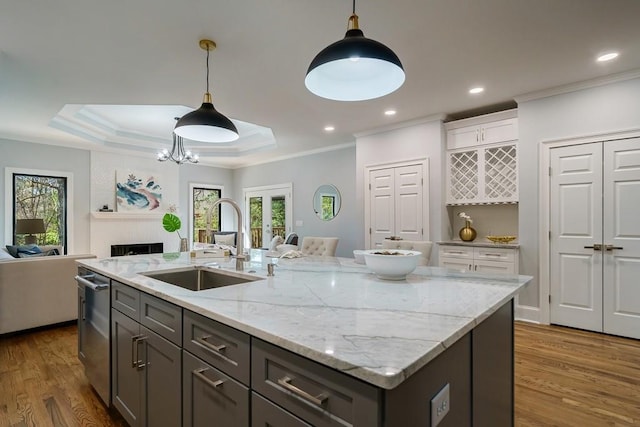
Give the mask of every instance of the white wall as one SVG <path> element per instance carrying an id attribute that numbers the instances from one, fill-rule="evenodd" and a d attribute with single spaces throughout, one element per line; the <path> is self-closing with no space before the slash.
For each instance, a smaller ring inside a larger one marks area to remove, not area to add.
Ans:
<path id="1" fill-rule="evenodd" d="M 95 212 L 102 206 L 106 204 L 116 212 L 116 198 L 115 194 L 116 170 L 155 176 L 163 189 L 161 204 L 157 210 L 139 218 L 122 217 L 121 213 L 115 212 L 107 218 L 97 218 L 90 215 L 90 244 L 91 252 L 99 257 L 110 257 L 110 246 L 115 244 L 154 243 L 160 242 L 164 243 L 164 252 L 179 251 L 179 239 L 176 233 L 168 233 L 162 227 L 162 220 L 161 215 L 165 213 L 170 204 L 176 204 L 179 208 L 179 215 L 183 221 L 183 229 L 186 225 L 187 214 L 184 206 L 179 206 L 179 169 L 175 163 L 159 162 L 153 157 L 126 155 L 119 153 L 92 151 L 91 156 L 91 201 L 90 206 L 91 212 Z"/>
<path id="2" fill-rule="evenodd" d="M 539 285 L 537 278 L 539 272 L 538 235 L 539 237 L 538 186 L 540 164 L 539 149 L 541 142 L 558 139 L 612 133 L 624 130 L 640 129 L 640 78 L 578 91 L 519 103 L 518 109 L 520 138 L 518 158 L 527 160 L 519 163 L 520 200 L 519 209 L 520 273 L 536 277 L 520 296 L 520 303 L 534 307 L 540 307 Z"/>
<path id="3" fill-rule="evenodd" d="M 72 253 L 90 253 L 88 237 L 90 229 L 88 212 L 90 201 L 90 151 L 17 141 L 0 139 L 0 167 L 2 171 L 0 175 L 0 188 L 3 204 L 0 210 L 0 225 L 5 223 L 5 210 L 6 204 L 12 204 L 12 194 L 5 194 L 5 178 L 4 169 L 8 167 L 66 172 L 73 174 L 73 194 L 68 195 L 73 198 L 73 235 L 69 244 Z M 5 228 L 3 225 L 0 229 L 1 242 L 10 243 L 12 235 L 5 235 Z"/>
<path id="4" fill-rule="evenodd" d="M 241 201 L 243 196 L 243 188 L 272 185 L 293 182 L 293 229 L 300 237 L 309 236 L 338 236 L 340 240 L 336 252 L 336 256 L 353 257 L 352 251 L 361 247 L 361 231 L 359 225 L 364 223 L 355 203 L 355 147 L 351 146 L 347 148 L 284 160 L 276 162 L 234 170 L 235 199 Z M 313 212 L 313 196 L 317 188 L 324 184 L 334 184 L 338 189 L 342 199 L 341 210 L 332 221 L 322 221 Z M 301 221 L 302 225 L 296 225 L 296 221 Z"/>
<path id="5" fill-rule="evenodd" d="M 163 188 L 162 204 L 155 214 L 133 219 L 127 216 L 122 217 L 116 213 L 106 219 L 91 217 L 91 252 L 99 257 L 109 257 L 111 244 L 150 243 L 163 242 L 165 252 L 179 251 L 179 239 L 176 233 L 168 233 L 162 227 L 162 215 L 167 212 L 169 205 L 174 204 L 178 207 L 178 216 L 182 219 L 181 237 L 187 237 L 188 222 L 189 183 L 213 184 L 224 186 L 223 197 L 233 193 L 232 174 L 231 170 L 200 165 L 184 164 L 179 166 L 172 162 L 159 162 L 152 156 L 137 156 L 95 151 L 91 153 L 91 212 L 95 212 L 105 204 L 116 211 L 115 184 L 116 170 L 140 172 L 157 176 Z M 223 211 L 223 226 L 233 230 L 234 224 L 235 213 Z"/>
<path id="6" fill-rule="evenodd" d="M 448 240 L 449 221 L 445 206 L 444 196 L 444 181 L 446 175 L 443 168 L 444 152 L 444 128 L 441 120 L 432 120 L 398 129 L 390 130 L 358 137 L 356 143 L 356 198 L 358 222 L 353 223 L 358 229 L 358 238 L 357 247 L 362 248 L 365 242 L 364 217 L 364 176 L 366 167 L 375 165 L 393 163 L 423 158 L 429 158 L 429 232 L 430 240 L 436 242 L 444 238 Z M 438 265 L 437 250 L 433 250 L 430 265 Z"/>

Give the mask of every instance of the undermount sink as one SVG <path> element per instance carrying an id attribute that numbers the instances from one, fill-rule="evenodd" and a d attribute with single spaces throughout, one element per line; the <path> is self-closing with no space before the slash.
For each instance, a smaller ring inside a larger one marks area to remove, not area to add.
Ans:
<path id="1" fill-rule="evenodd" d="M 260 278 L 229 271 L 214 270 L 204 267 L 198 267 L 179 270 L 141 273 L 144 275 L 191 291 L 198 291 L 260 280 Z"/>

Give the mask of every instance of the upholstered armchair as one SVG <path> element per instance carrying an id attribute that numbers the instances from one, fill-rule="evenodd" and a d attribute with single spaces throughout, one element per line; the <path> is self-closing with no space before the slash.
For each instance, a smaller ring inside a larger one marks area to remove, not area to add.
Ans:
<path id="1" fill-rule="evenodd" d="M 331 256 L 335 256 L 335 254 L 339 238 L 335 237 L 311 237 L 307 236 L 303 237 L 300 249 L 301 252 L 306 255 Z"/>
<path id="2" fill-rule="evenodd" d="M 381 249 L 394 249 L 409 250 L 418 251 L 422 254 L 420 259 L 417 265 L 428 265 L 429 262 L 433 244 L 431 241 L 421 241 L 399 240 L 386 240 L 386 239 L 382 241 Z"/>
<path id="3" fill-rule="evenodd" d="M 276 246 L 275 250 L 280 253 L 284 253 L 291 250 L 298 250 L 298 236 L 295 232 L 290 232 L 287 236 L 283 243 Z"/>

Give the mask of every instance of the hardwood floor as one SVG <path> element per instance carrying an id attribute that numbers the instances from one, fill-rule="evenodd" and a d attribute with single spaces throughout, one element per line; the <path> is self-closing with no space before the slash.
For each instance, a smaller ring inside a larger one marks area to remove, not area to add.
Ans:
<path id="1" fill-rule="evenodd" d="M 515 369 L 516 427 L 543 426 L 574 426 L 578 427 L 621 426 L 640 426 L 640 341 L 552 326 L 536 325 L 516 322 L 515 333 L 516 352 Z M 84 426 L 119 427 L 127 425 L 118 414 L 107 410 L 89 385 L 76 355 L 76 327 L 72 325 L 8 337 L 0 338 L 0 427 L 35 426 Z"/>
<path id="2" fill-rule="evenodd" d="M 555 326 L 536 325 L 516 322 L 515 333 L 515 379 L 516 427 L 538 426 L 640 426 L 640 341 Z"/>
<path id="3" fill-rule="evenodd" d="M 75 325 L 71 325 L 8 337 L 0 339 L 0 427 L 91 426 L 126 426 L 125 422 L 116 414 L 108 412 L 98 396 L 89 385 L 77 356 L 77 329 Z"/>

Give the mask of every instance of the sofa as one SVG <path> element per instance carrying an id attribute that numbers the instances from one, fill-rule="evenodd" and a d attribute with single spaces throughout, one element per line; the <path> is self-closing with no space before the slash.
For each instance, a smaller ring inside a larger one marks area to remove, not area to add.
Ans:
<path id="1" fill-rule="evenodd" d="M 96 257 L 92 255 L 84 254 L 82 255 L 63 255 L 17 258 L 3 258 L 0 262 L 0 335 L 4 334 L 77 319 L 77 287 L 74 277 L 77 273 L 77 267 L 76 260 Z"/>

